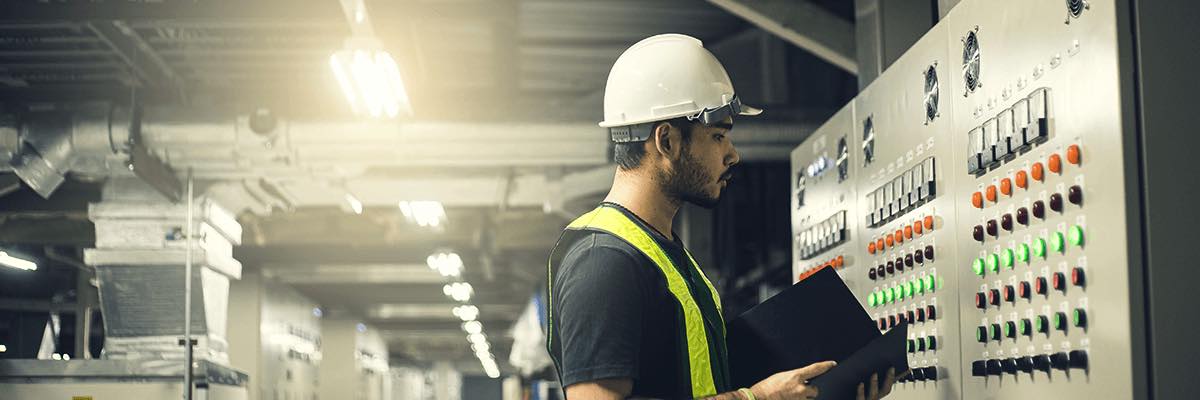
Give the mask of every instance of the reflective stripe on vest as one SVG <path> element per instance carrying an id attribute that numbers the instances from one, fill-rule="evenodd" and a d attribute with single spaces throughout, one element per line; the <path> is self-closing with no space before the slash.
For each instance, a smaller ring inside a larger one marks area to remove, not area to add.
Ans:
<path id="1" fill-rule="evenodd" d="M 683 312 L 685 333 L 687 344 L 692 397 L 697 398 L 716 394 L 710 350 L 703 316 L 684 279 L 665 252 L 649 234 L 619 210 L 611 207 L 602 206 L 581 216 L 568 225 L 567 230 L 598 230 L 612 234 L 640 250 L 656 265 L 665 278 L 668 289 L 679 303 Z M 720 315 L 721 309 L 719 296 L 711 283 L 700 270 L 694 259 L 687 253 L 691 266 L 707 285 Z M 554 320 L 552 303 L 553 299 L 552 289 L 548 289 L 548 319 L 552 330 Z M 553 265 L 548 265 L 548 288 L 553 288 Z M 717 323 L 723 334 L 725 328 L 722 322 Z"/>

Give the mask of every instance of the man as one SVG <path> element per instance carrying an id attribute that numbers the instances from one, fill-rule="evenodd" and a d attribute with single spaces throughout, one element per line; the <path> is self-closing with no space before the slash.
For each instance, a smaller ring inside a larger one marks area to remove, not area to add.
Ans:
<path id="1" fill-rule="evenodd" d="M 568 225 L 549 261 L 548 305 L 548 346 L 568 399 L 697 398 L 750 400 L 815 398 L 819 393 L 806 382 L 833 367 L 833 361 L 776 374 L 749 388 L 732 388 L 725 344 L 725 328 L 718 294 L 672 230 L 672 219 L 684 201 L 706 207 L 714 207 L 740 158 L 729 137 L 736 116 L 758 114 L 762 111 L 741 104 L 722 65 L 696 39 L 683 35 L 670 34 L 650 37 L 632 46 L 615 61 L 605 89 L 605 121 L 599 125 L 609 128 L 618 167 L 610 193 L 601 205 Z M 894 371 L 889 371 L 882 385 L 874 375 L 868 385 L 858 387 L 858 399 L 879 399 L 888 393 L 894 381 Z"/>

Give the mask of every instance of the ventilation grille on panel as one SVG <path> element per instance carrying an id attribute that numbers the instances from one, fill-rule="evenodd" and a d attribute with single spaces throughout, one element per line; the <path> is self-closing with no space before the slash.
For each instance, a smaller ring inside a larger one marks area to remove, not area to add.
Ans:
<path id="1" fill-rule="evenodd" d="M 976 90 L 980 85 L 980 49 L 976 30 L 969 31 L 967 35 L 963 40 L 962 66 L 964 82 L 966 90 L 964 96 Z"/>
<path id="2" fill-rule="evenodd" d="M 938 116 L 939 96 L 939 84 L 935 63 L 927 68 L 924 74 L 924 95 L 925 117 L 926 123 L 933 121 Z"/>
<path id="3" fill-rule="evenodd" d="M 846 138 L 844 136 L 838 140 L 836 164 L 838 176 L 838 183 L 845 181 L 848 177 L 848 171 L 849 167 L 848 162 L 848 146 Z"/>
<path id="4" fill-rule="evenodd" d="M 874 152 L 875 130 L 873 124 L 873 117 L 868 116 L 863 122 L 862 135 L 863 141 L 862 148 L 863 152 L 864 166 L 869 165 L 874 159 Z"/>
<path id="5" fill-rule="evenodd" d="M 1078 17 L 1082 14 L 1085 9 L 1089 8 L 1089 3 L 1085 0 L 1066 0 L 1066 4 L 1071 17 Z"/>

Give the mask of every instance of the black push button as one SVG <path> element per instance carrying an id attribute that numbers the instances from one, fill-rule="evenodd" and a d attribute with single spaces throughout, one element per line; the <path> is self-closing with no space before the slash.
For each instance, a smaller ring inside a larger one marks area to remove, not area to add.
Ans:
<path id="1" fill-rule="evenodd" d="M 1034 216 L 1040 219 L 1045 219 L 1045 205 L 1042 200 L 1038 200 L 1033 203 L 1032 208 L 1033 217 Z"/>
<path id="2" fill-rule="evenodd" d="M 1050 355 L 1050 361 L 1051 365 L 1054 369 L 1065 370 L 1069 369 L 1069 357 L 1067 353 L 1063 352 L 1058 352 Z"/>
<path id="3" fill-rule="evenodd" d="M 987 375 L 1000 375 L 1003 371 L 1000 360 L 996 359 L 991 359 L 986 361 Z"/>
<path id="4" fill-rule="evenodd" d="M 982 225 L 976 225 L 972 231 L 972 237 L 977 241 L 982 242 L 984 239 L 984 229 Z"/>
<path id="5" fill-rule="evenodd" d="M 877 279 L 877 275 L 876 270 L 872 268 L 873 269 L 868 269 L 868 276 L 871 281 L 872 279 L 872 281 Z"/>
<path id="6" fill-rule="evenodd" d="M 1017 209 L 1016 214 L 1016 218 L 1017 222 L 1023 225 L 1029 225 L 1029 213 L 1028 208 L 1022 207 Z"/>
<path id="7" fill-rule="evenodd" d="M 911 257 L 915 260 L 916 263 L 923 264 L 924 262 L 924 256 L 922 250 L 918 250 L 913 253 Z"/>
<path id="8" fill-rule="evenodd" d="M 1068 190 L 1068 199 L 1072 204 L 1081 205 L 1083 200 L 1083 195 L 1081 187 L 1077 185 L 1072 185 Z"/>
<path id="9" fill-rule="evenodd" d="M 929 261 L 933 261 L 934 259 L 934 249 L 933 245 L 927 245 L 924 249 L 924 257 Z"/>
<path id="10" fill-rule="evenodd" d="M 998 225 L 996 220 L 989 220 L 986 224 L 986 230 L 989 236 L 998 237 Z"/>
<path id="11" fill-rule="evenodd" d="M 1017 374 L 1017 364 L 1015 359 L 1011 358 L 1001 360 L 1001 365 L 1004 372 L 1012 374 Z"/>
<path id="12" fill-rule="evenodd" d="M 938 370 L 936 366 L 929 366 L 931 367 L 919 368 L 923 370 L 926 380 L 934 381 L 938 379 Z"/>
<path id="13" fill-rule="evenodd" d="M 1048 355 L 1043 354 L 1041 355 L 1037 355 L 1032 357 L 1033 365 L 1035 369 L 1045 372 L 1049 372 L 1051 367 L 1051 361 Z"/>
<path id="14" fill-rule="evenodd" d="M 1025 356 L 1016 358 L 1016 362 L 1018 370 L 1028 373 L 1032 372 L 1034 367 L 1033 361 L 1031 357 Z"/>
<path id="15" fill-rule="evenodd" d="M 917 369 L 912 369 L 910 372 L 910 376 L 912 380 L 917 381 L 923 381 L 925 378 L 923 370 L 920 368 L 915 368 Z"/>
<path id="16" fill-rule="evenodd" d="M 977 360 L 972 362 L 972 376 L 982 377 L 987 375 L 986 369 L 986 365 L 984 360 Z"/>
<path id="17" fill-rule="evenodd" d="M 1088 356 L 1086 350 L 1073 350 L 1068 353 L 1069 363 L 1071 368 L 1080 369 L 1088 369 Z"/>
<path id="18" fill-rule="evenodd" d="M 1062 213 L 1063 209 L 1063 200 L 1062 195 L 1058 193 L 1055 193 L 1050 196 L 1049 202 L 1050 208 L 1056 212 Z"/>
<path id="19" fill-rule="evenodd" d="M 1004 214 L 1001 218 L 1001 227 L 1005 230 L 1010 232 L 1014 230 L 1013 222 L 1013 218 L 1011 214 Z"/>

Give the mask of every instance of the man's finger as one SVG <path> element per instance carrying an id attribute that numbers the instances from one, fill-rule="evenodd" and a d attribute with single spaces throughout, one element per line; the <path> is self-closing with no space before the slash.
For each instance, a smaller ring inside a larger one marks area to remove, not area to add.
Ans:
<path id="1" fill-rule="evenodd" d="M 857 387 L 857 392 L 856 399 L 859 400 L 867 400 L 865 399 L 864 390 L 864 386 L 861 382 Z"/>
<path id="2" fill-rule="evenodd" d="M 879 399 L 878 382 L 879 381 L 877 372 L 870 377 L 868 392 L 866 397 L 871 400 L 875 400 Z"/>
<path id="3" fill-rule="evenodd" d="M 824 361 L 826 362 L 815 363 L 799 369 L 796 372 L 797 378 L 801 380 L 806 381 L 814 377 L 819 376 L 835 366 L 837 362 L 831 361 Z"/>
<path id="4" fill-rule="evenodd" d="M 805 399 L 812 399 L 817 398 L 818 394 L 819 394 L 818 389 L 814 386 L 806 386 L 804 390 L 799 393 L 800 398 Z"/>
<path id="5" fill-rule="evenodd" d="M 879 397 L 882 398 L 887 396 L 890 392 L 895 382 L 896 377 L 895 368 L 889 368 L 884 382 L 880 390 Z"/>

